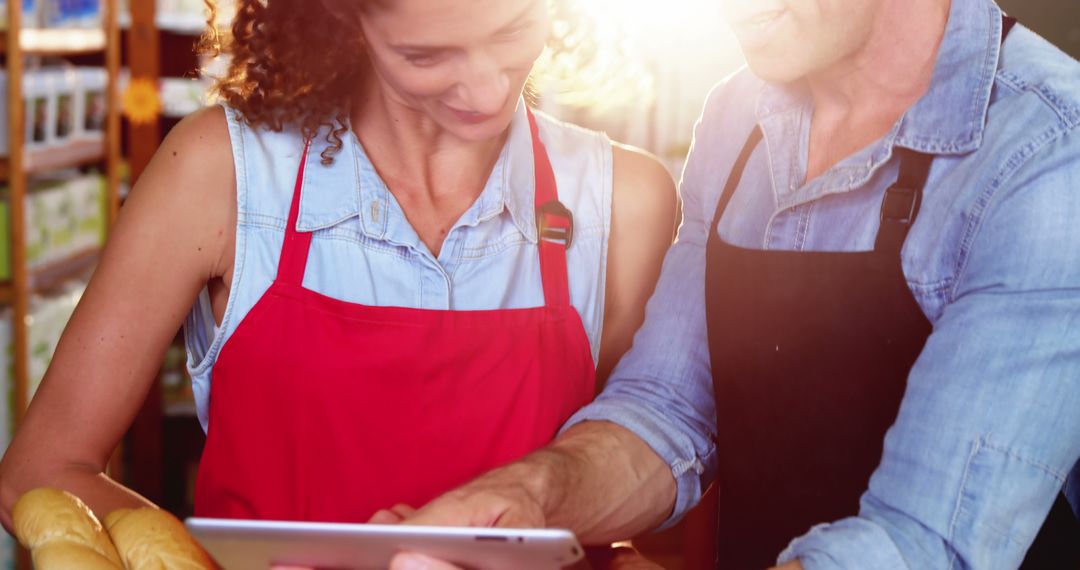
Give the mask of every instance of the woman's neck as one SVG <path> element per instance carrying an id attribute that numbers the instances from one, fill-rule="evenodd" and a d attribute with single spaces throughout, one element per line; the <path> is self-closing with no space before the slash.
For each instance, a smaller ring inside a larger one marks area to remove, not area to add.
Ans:
<path id="1" fill-rule="evenodd" d="M 424 113 L 408 106 L 398 98 L 375 88 L 353 106 L 351 117 L 352 127 L 377 172 L 397 201 L 412 227 L 434 256 L 438 257 L 443 243 L 453 226 L 481 194 L 501 153 L 510 128 L 496 138 L 476 142 L 463 140 L 442 129 Z"/>
<path id="2" fill-rule="evenodd" d="M 409 106 L 394 94 L 375 87 L 353 105 L 351 118 L 352 126 L 372 162 L 384 180 L 406 182 L 405 191 L 425 190 L 434 194 L 475 190 L 476 195 L 482 189 L 504 146 L 509 128 L 498 137 L 481 141 L 468 141 L 457 137 L 443 129 L 423 111 Z"/>

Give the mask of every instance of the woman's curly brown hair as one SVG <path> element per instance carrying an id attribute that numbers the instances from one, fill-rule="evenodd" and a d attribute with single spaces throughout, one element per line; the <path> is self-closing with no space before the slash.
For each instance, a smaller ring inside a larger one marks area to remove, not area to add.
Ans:
<path id="1" fill-rule="evenodd" d="M 358 23 L 341 14 L 333 14 L 324 0 L 236 0 L 236 12 L 229 31 L 216 28 L 218 1 L 204 0 L 209 10 L 208 29 L 199 42 L 199 54 L 215 57 L 224 53 L 231 57 L 227 72 L 216 80 L 215 96 L 238 111 L 247 123 L 280 131 L 288 125 L 297 126 L 309 140 L 326 127 L 328 147 L 320 153 L 324 164 L 330 163 L 342 146 L 342 136 L 349 130 L 348 113 L 351 98 L 367 72 L 367 60 L 363 56 Z M 553 34 L 551 50 L 553 59 L 571 51 L 582 52 L 583 38 L 588 36 L 587 25 L 569 2 L 555 0 L 552 4 L 552 20 L 565 24 L 554 28 L 563 32 Z M 388 0 L 360 0 L 364 2 L 384 2 Z M 572 18 L 574 25 L 564 25 Z"/>
<path id="2" fill-rule="evenodd" d="M 358 56 L 357 31 L 321 7 L 321 0 L 237 0 L 230 34 L 216 28 L 217 4 L 216 0 L 204 0 L 209 10 L 208 27 L 198 46 L 199 54 L 215 56 L 225 53 L 230 57 L 228 71 L 215 82 L 214 93 L 219 99 L 238 111 L 248 124 L 280 131 L 287 125 L 298 125 L 305 138 L 311 139 L 322 127 L 329 127 L 327 140 L 331 145 L 322 152 L 323 162 L 328 164 L 342 145 L 341 135 L 348 131 L 347 116 L 349 100 L 363 76 L 366 60 Z"/>

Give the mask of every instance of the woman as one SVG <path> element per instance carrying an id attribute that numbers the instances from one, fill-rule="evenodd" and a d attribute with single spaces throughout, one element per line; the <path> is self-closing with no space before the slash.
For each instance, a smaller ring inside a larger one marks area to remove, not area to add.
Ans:
<path id="1" fill-rule="evenodd" d="M 592 398 L 596 369 L 603 377 L 630 343 L 673 233 L 675 199 L 671 179 L 655 160 L 590 133 L 529 112 L 521 96 L 532 67 L 548 41 L 551 22 L 547 0 L 240 0 L 230 45 L 231 69 L 217 87 L 226 105 L 197 113 L 174 128 L 131 194 L 91 283 L 0 471 L 3 523 L 10 526 L 10 507 L 22 492 L 45 485 L 70 489 L 100 515 L 146 501 L 103 475 L 105 461 L 134 418 L 177 327 L 184 323 L 200 421 L 209 434 L 196 489 L 196 513 L 200 516 L 361 522 L 396 504 L 417 505 L 493 466 L 513 460 L 549 440 L 572 412 Z"/>

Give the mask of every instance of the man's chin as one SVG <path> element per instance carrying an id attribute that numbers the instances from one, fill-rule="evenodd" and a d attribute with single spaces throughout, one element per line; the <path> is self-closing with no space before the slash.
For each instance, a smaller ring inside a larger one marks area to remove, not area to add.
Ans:
<path id="1" fill-rule="evenodd" d="M 748 66 L 755 76 L 767 82 L 781 84 L 791 83 L 805 78 L 811 70 L 806 66 L 792 59 L 774 55 L 762 56 L 757 56 L 747 53 L 746 57 Z"/>

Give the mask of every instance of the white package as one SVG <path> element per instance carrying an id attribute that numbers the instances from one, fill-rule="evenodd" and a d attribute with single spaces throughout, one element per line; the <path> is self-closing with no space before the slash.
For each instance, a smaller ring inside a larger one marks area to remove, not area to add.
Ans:
<path id="1" fill-rule="evenodd" d="M 56 119 L 56 92 L 53 85 L 53 78 L 52 74 L 35 71 L 24 72 L 23 83 L 23 89 L 25 100 L 25 143 L 27 150 L 41 149 L 53 144 Z"/>
<path id="2" fill-rule="evenodd" d="M 50 75 L 50 85 L 56 99 L 55 108 L 56 113 L 50 144 L 62 145 L 68 142 L 73 138 L 76 128 L 77 117 L 76 96 L 78 81 L 78 74 L 74 68 L 53 68 L 43 72 Z"/>
<path id="3" fill-rule="evenodd" d="M 107 114 L 107 100 L 108 76 L 105 69 L 94 67 L 81 67 L 76 70 L 77 81 L 75 105 L 76 126 L 75 135 L 79 139 L 100 140 L 104 138 Z"/>

